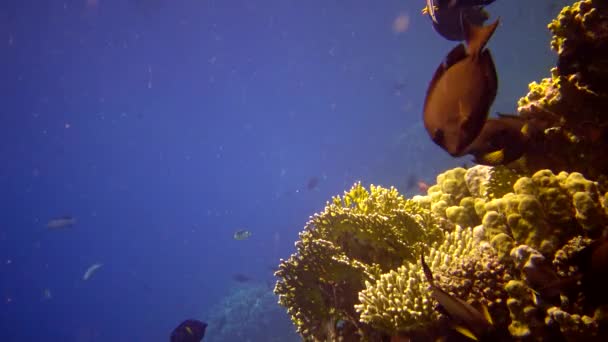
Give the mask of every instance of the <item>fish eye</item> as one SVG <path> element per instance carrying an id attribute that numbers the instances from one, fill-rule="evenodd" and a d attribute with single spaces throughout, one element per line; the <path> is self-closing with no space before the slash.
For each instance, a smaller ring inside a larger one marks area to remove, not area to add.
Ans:
<path id="1" fill-rule="evenodd" d="M 445 138 L 445 136 L 443 130 L 439 129 L 436 129 L 433 134 L 432 140 L 436 143 L 438 144 L 442 144 Z"/>

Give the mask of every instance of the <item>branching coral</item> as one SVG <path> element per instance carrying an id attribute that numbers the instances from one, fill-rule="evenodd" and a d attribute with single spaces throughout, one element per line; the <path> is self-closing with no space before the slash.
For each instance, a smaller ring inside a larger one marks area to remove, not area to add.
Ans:
<path id="1" fill-rule="evenodd" d="M 608 2 L 600 0 L 587 0 L 578 2 L 564 8 L 556 19 L 549 24 L 549 28 L 553 33 L 551 47 L 559 54 L 558 69 L 561 75 L 577 74 L 578 81 L 594 93 L 601 94 L 607 94 L 608 86 L 605 81 L 608 75 Z"/>
<path id="2" fill-rule="evenodd" d="M 366 281 L 366 289 L 358 293 L 361 304 L 356 306 L 357 310 L 361 312 L 361 320 L 380 328 L 385 331 L 395 334 L 401 331 L 409 332 L 423 326 L 427 326 L 438 318 L 438 314 L 435 310 L 421 266 L 416 263 L 408 262 L 395 270 L 376 277 L 374 282 Z M 430 268 L 448 267 L 453 264 L 459 262 L 470 253 L 473 248 L 472 230 L 463 231 L 458 229 L 448 235 L 443 244 L 437 248 L 430 248 L 429 262 Z"/>
<path id="3" fill-rule="evenodd" d="M 577 267 L 577 255 L 608 233 L 608 194 L 599 181 L 608 174 L 608 158 L 604 157 L 608 142 L 608 81 L 608 3 L 600 0 L 582 0 L 564 9 L 549 27 L 554 34 L 552 46 L 558 53 L 559 61 L 550 78 L 531 84 L 529 94 L 519 101 L 519 113 L 530 125 L 530 142 L 522 160 L 507 167 L 458 168 L 441 173 L 426 195 L 406 200 L 394 190 L 371 186 L 368 191 L 360 184 L 328 203 L 324 211 L 311 217 L 300 237 L 293 255 L 281 263 L 275 290 L 305 340 L 379 340 L 395 334 L 404 335 L 434 328 L 450 321 L 437 308 L 417 261 L 422 252 L 426 255 L 439 287 L 456 298 L 488 305 L 498 327 L 511 338 L 534 340 L 596 338 L 608 330 L 608 308 L 585 299 L 584 286 L 574 286 L 566 292 L 551 283 L 581 279 L 583 270 Z"/>
<path id="4" fill-rule="evenodd" d="M 559 319 L 549 317 L 546 303 L 536 300 L 534 294 L 546 282 L 569 276 L 576 276 L 576 271 L 567 273 L 574 255 L 603 233 L 607 220 L 605 201 L 595 183 L 576 173 L 560 173 L 556 175 L 547 170 L 541 170 L 529 177 L 515 178 L 511 173 L 480 166 L 470 170 L 458 169 L 447 171 L 430 190 L 428 196 L 419 196 L 414 200 L 405 200 L 395 190 L 372 186 L 369 191 L 357 184 L 343 196 L 334 198 L 322 213 L 312 216 L 296 246 L 297 252 L 282 263 L 276 275 L 280 278 L 275 289 L 282 305 L 286 306 L 300 333 L 308 340 L 321 340 L 334 337 L 357 340 L 372 340 L 388 335 L 418 334 L 433 327 L 445 328 L 449 319 L 437 310 L 417 259 L 424 252 L 439 287 L 461 299 L 486 304 L 498 324 L 514 337 L 547 336 L 559 330 Z M 592 316 L 593 312 L 586 312 L 577 291 L 569 302 L 569 308 L 559 308 L 569 315 Z M 513 190 L 498 198 L 509 186 Z M 446 203 L 442 211 L 435 203 Z M 335 322 L 344 322 L 339 330 Z M 590 326 L 600 324 L 594 320 Z"/>
<path id="5" fill-rule="evenodd" d="M 359 322 L 359 316 L 354 309 L 358 292 L 364 288 L 364 283 L 373 279 L 380 273 L 395 269 L 407 261 L 414 262 L 425 247 L 442 238 L 444 230 L 450 227 L 447 222 L 414 202 L 406 200 L 394 189 L 371 186 L 369 191 L 358 182 L 341 197 L 336 195 L 323 212 L 315 215 L 310 219 L 296 244 L 296 252 L 289 259 L 282 261 L 277 275 L 280 279 L 275 288 L 280 304 L 287 308 L 300 333 L 306 338 L 320 340 L 332 335 L 354 334 L 369 339 L 371 329 L 365 324 Z M 342 328 L 337 330 L 334 323 L 340 321 L 345 322 Z"/>
<path id="6" fill-rule="evenodd" d="M 377 276 L 374 282 L 366 282 L 366 289 L 359 293 L 360 305 L 355 306 L 361 313 L 361 320 L 392 334 L 410 334 L 422 329 L 427 329 L 435 324 L 441 315 L 436 308 L 437 303 L 432 298 L 420 264 L 408 262 L 396 270 Z M 493 252 L 487 248 L 478 248 L 471 228 L 459 228 L 448 234 L 442 244 L 431 247 L 428 254 L 429 266 L 434 272 L 437 283 L 443 288 L 466 300 L 475 300 L 493 308 L 505 299 L 501 292 L 504 285 L 505 268 L 497 262 Z"/>

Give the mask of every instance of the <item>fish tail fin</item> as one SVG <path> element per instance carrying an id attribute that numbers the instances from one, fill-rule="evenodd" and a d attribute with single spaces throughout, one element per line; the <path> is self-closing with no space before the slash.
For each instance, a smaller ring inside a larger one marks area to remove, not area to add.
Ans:
<path id="1" fill-rule="evenodd" d="M 471 23 L 463 16 L 461 16 L 462 24 L 465 34 L 465 40 L 467 44 L 467 54 L 476 56 L 479 55 L 495 31 L 499 23 L 500 19 L 499 17 L 494 23 L 486 26 L 478 26 Z"/>
<path id="2" fill-rule="evenodd" d="M 426 263 L 423 254 L 421 254 L 421 263 L 423 270 L 424 273 L 427 280 L 431 285 L 432 286 L 434 285 L 434 281 L 432 273 L 430 269 Z"/>

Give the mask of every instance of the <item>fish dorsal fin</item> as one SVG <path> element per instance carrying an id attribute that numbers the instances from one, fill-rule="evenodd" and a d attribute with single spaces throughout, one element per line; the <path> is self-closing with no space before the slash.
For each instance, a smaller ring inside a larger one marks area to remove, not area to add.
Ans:
<path id="1" fill-rule="evenodd" d="M 443 61 L 437 68 L 429 85 L 426 96 L 426 99 L 428 99 L 428 95 L 432 92 L 435 87 L 437 83 L 449 68 L 458 62 L 466 57 L 466 49 L 463 44 L 459 44 L 450 51 Z"/>
<path id="2" fill-rule="evenodd" d="M 457 63 L 465 58 L 466 58 L 467 54 L 466 48 L 463 44 L 459 44 L 451 50 L 445 58 L 442 64 L 442 65 L 445 71 L 446 70 Z"/>
<path id="3" fill-rule="evenodd" d="M 422 268 L 427 281 L 433 285 L 433 277 L 432 272 L 426 263 L 424 258 L 424 254 L 421 254 L 421 260 L 420 258 Z"/>
<path id="4" fill-rule="evenodd" d="M 438 82 L 449 68 L 458 62 L 466 57 L 466 49 L 463 44 L 459 44 L 451 50 L 449 54 L 445 58 L 443 62 L 438 66 L 429 84 L 425 98 L 425 108 L 430 95 L 434 91 L 436 86 Z"/>
<path id="5" fill-rule="evenodd" d="M 493 34 L 497 27 L 500 19 L 498 19 L 493 23 L 489 25 L 485 26 L 478 26 L 471 24 L 464 16 L 462 19 L 462 23 L 465 35 L 465 39 L 467 46 L 467 55 L 478 56 L 485 46 Z"/>

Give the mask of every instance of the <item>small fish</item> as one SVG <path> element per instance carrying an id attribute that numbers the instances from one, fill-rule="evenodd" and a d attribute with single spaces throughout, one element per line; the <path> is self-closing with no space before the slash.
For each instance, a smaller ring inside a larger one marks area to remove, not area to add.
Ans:
<path id="1" fill-rule="evenodd" d="M 431 286 L 432 296 L 441 306 L 450 317 L 453 320 L 457 323 L 453 328 L 461 334 L 474 340 L 479 340 L 488 338 L 494 331 L 494 327 L 492 319 L 486 307 L 482 305 L 482 312 L 463 300 L 451 295 L 435 285 L 432 273 L 424 259 L 424 255 L 421 255 L 421 264 L 426 278 Z"/>
<path id="2" fill-rule="evenodd" d="M 466 149 L 480 133 L 486 121 L 489 110 L 496 96 L 498 84 L 495 66 L 490 51 L 484 48 L 498 25 L 498 20 L 491 25 L 482 27 L 471 25 L 465 19 L 466 45 L 460 44 L 454 48 L 436 70 L 427 90 L 424 106 L 424 124 L 431 139 L 451 155 L 457 157 L 466 154 Z"/>
<path id="3" fill-rule="evenodd" d="M 192 319 L 188 319 L 179 324 L 173 331 L 171 334 L 170 341 L 173 342 L 200 342 L 203 338 L 205 334 L 207 323 L 199 320 Z"/>
<path id="4" fill-rule="evenodd" d="M 314 176 L 310 178 L 307 183 L 307 190 L 311 191 L 312 190 L 316 189 L 318 187 L 320 180 L 318 177 Z"/>
<path id="5" fill-rule="evenodd" d="M 252 280 L 252 278 L 246 275 L 239 273 L 235 274 L 232 277 L 233 280 L 239 283 L 244 283 L 248 282 Z"/>
<path id="6" fill-rule="evenodd" d="M 43 298 L 44 300 L 48 300 L 52 299 L 52 294 L 50 289 L 46 288 L 43 291 Z"/>
<path id="7" fill-rule="evenodd" d="M 437 33 L 446 39 L 453 41 L 461 41 L 465 39 L 465 28 L 463 22 L 466 20 L 474 25 L 481 26 L 489 17 L 488 13 L 484 10 L 483 7 L 490 4 L 496 0 L 426 0 L 426 6 L 422 13 L 428 14 L 432 22 L 433 27 Z"/>
<path id="8" fill-rule="evenodd" d="M 426 194 L 428 190 L 429 186 L 425 181 L 420 180 L 420 181 L 417 182 L 418 192 L 421 194 Z"/>
<path id="9" fill-rule="evenodd" d="M 395 82 L 392 87 L 393 94 L 397 96 L 401 95 L 402 92 L 406 89 L 408 84 L 404 81 L 397 81 L 399 82 Z"/>
<path id="10" fill-rule="evenodd" d="M 410 174 L 407 178 L 405 186 L 405 190 L 408 191 L 412 189 L 416 186 L 418 179 L 418 177 L 414 174 Z"/>
<path id="11" fill-rule="evenodd" d="M 245 240 L 251 237 L 252 235 L 252 233 L 250 231 L 246 230 L 239 230 L 234 233 L 233 238 L 236 240 Z"/>
<path id="12" fill-rule="evenodd" d="M 82 279 L 86 281 L 87 280 L 92 277 L 94 273 L 96 273 L 97 270 L 103 266 L 103 264 L 101 263 L 96 263 L 92 265 L 85 271 L 85 272 Z"/>
<path id="13" fill-rule="evenodd" d="M 59 229 L 68 228 L 72 226 L 76 223 L 76 219 L 74 217 L 68 216 L 64 216 L 52 219 L 47 222 L 46 227 L 50 229 Z"/>

